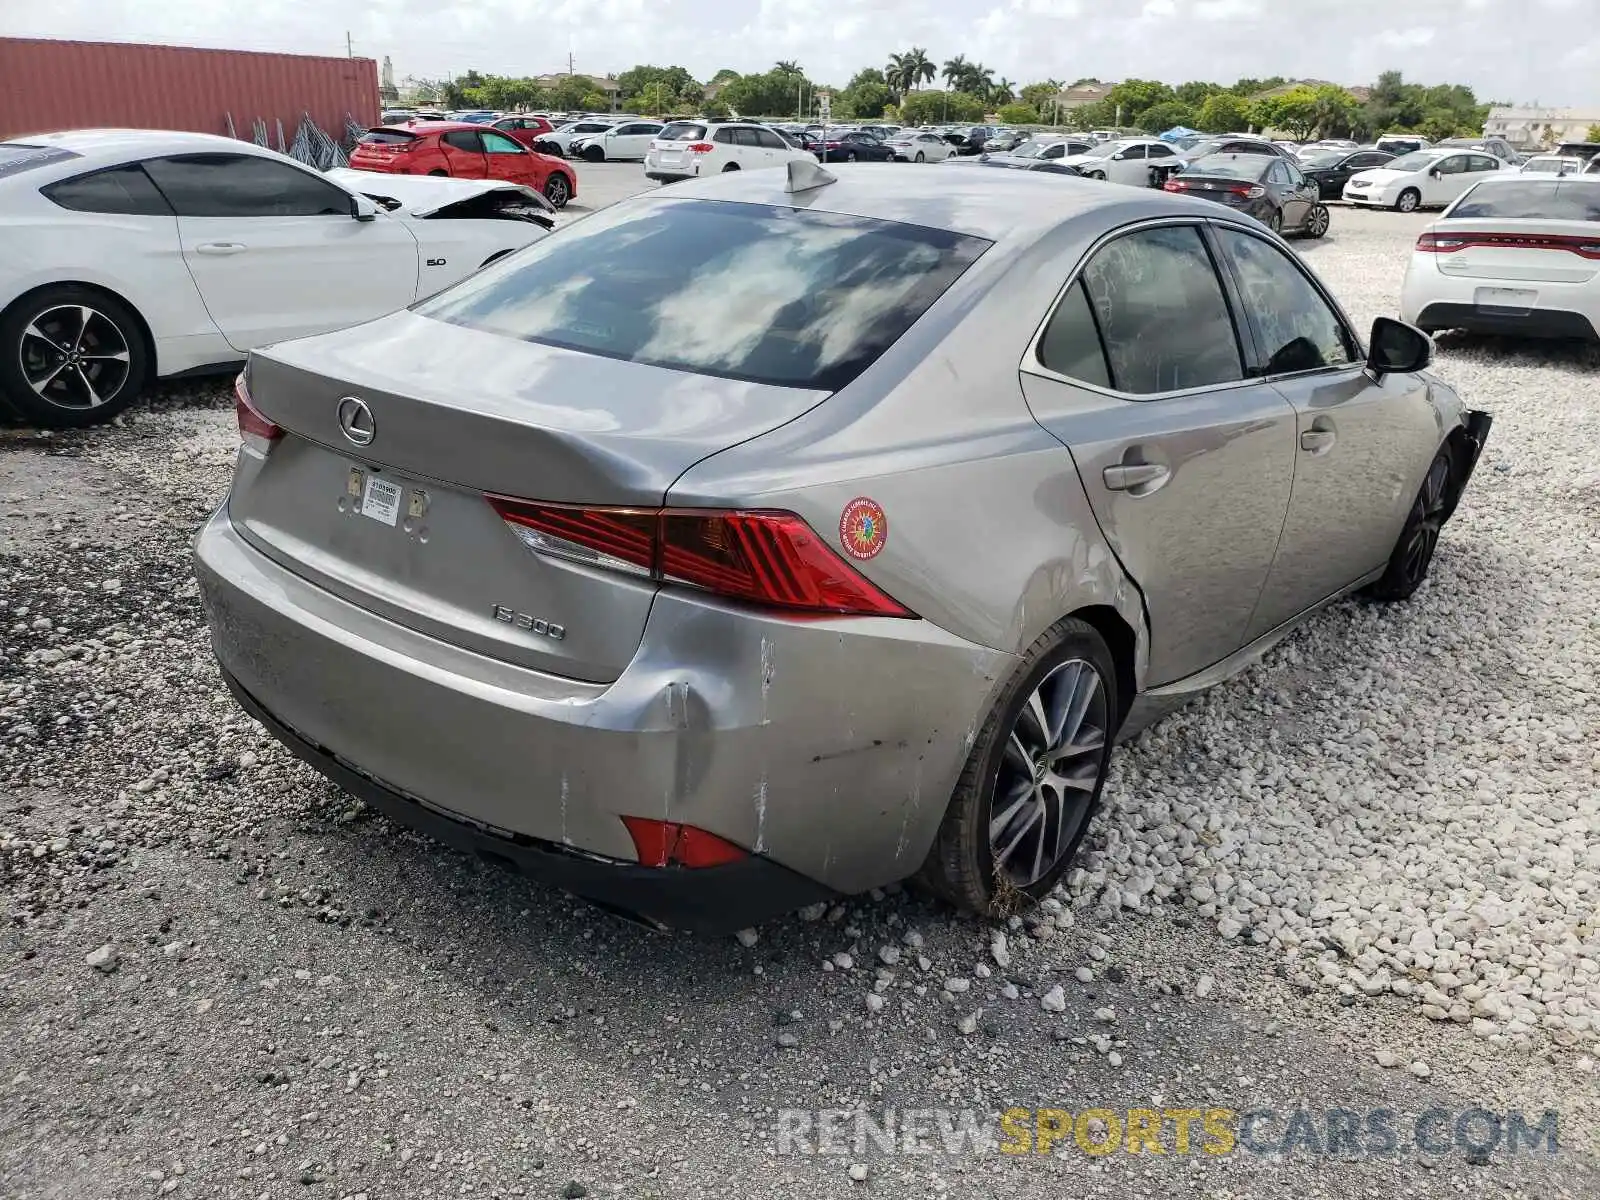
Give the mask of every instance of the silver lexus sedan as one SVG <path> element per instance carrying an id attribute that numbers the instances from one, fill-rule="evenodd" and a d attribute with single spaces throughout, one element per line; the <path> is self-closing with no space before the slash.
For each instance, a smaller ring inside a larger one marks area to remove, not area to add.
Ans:
<path id="1" fill-rule="evenodd" d="M 255 351 L 237 388 L 241 450 L 230 497 L 198 535 L 195 556 L 218 661 L 240 703 L 297 754 L 355 796 L 441 840 L 653 923 L 712 931 L 911 876 L 962 907 L 995 914 L 1042 895 L 1062 875 L 1098 805 L 1113 740 L 1179 700 L 1238 672 L 1319 608 L 1358 589 L 1381 601 L 1412 595 L 1478 458 L 1491 422 L 1427 372 L 1431 342 L 1414 328 L 1379 318 L 1365 347 L 1334 298 L 1288 246 L 1255 221 L 1183 196 L 1015 173 L 794 165 L 687 182 L 592 214 L 428 301 L 364 325 Z"/>

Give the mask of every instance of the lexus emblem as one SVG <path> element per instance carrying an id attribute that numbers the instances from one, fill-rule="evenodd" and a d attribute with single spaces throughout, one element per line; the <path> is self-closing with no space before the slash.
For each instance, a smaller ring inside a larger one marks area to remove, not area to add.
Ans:
<path id="1" fill-rule="evenodd" d="M 363 400 L 353 396 L 345 396 L 338 402 L 337 416 L 340 427 L 347 440 L 358 446 L 366 446 L 375 439 L 375 421 L 370 408 Z"/>

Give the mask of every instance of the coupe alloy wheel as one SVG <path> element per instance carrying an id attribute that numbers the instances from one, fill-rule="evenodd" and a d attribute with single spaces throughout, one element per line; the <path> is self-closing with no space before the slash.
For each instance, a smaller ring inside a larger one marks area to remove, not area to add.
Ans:
<path id="1" fill-rule="evenodd" d="M 61 305 L 41 311 L 24 327 L 19 343 L 19 363 L 24 380 L 40 399 L 59 408 L 86 410 L 97 408 L 113 400 L 127 383 L 132 363 L 128 341 L 118 324 L 99 310 L 85 305 Z"/>
<path id="2" fill-rule="evenodd" d="M 989 845 L 997 881 L 1002 878 L 1023 889 L 1042 879 L 1071 848 L 1091 814 L 1109 728 L 1106 690 L 1093 663 L 1075 657 L 1058 665 L 1042 679 L 1023 706 L 1004 745 L 995 780 L 988 827 Z"/>

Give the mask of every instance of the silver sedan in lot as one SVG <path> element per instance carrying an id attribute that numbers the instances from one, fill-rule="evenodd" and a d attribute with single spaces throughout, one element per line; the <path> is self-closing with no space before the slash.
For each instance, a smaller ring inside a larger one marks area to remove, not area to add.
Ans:
<path id="1" fill-rule="evenodd" d="M 576 223 L 429 301 L 360 327 L 255 351 L 238 389 L 242 446 L 230 497 L 197 537 L 196 562 L 218 660 L 240 703 L 292 749 L 350 792 L 445 841 L 651 921 L 711 930 L 914 875 L 933 891 L 977 912 L 1003 912 L 1046 891 L 1065 869 L 1097 808 L 1114 738 L 1245 667 L 1318 608 L 1357 589 L 1391 601 L 1413 593 L 1475 464 L 1491 423 L 1427 371 L 1431 343 L 1415 329 L 1380 318 L 1366 347 L 1333 297 L 1286 244 L 1251 219 L 1184 197 L 1013 172 L 905 172 L 796 163 L 786 171 L 738 172 L 639 196 Z"/>

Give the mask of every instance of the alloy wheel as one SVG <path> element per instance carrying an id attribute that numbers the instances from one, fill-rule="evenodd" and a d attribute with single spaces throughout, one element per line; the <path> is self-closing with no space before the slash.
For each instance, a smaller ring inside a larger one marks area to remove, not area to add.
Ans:
<path id="1" fill-rule="evenodd" d="M 114 320 L 89 305 L 61 305 L 41 311 L 24 327 L 19 344 L 19 361 L 24 381 L 42 400 L 57 407 L 84 410 L 97 408 L 113 400 L 127 383 L 131 369 L 131 351 L 123 331 Z"/>
<path id="2" fill-rule="evenodd" d="M 1408 582 L 1419 583 L 1428 571 L 1446 515 L 1450 463 L 1447 457 L 1440 455 L 1431 465 L 1417 501 L 1418 512 L 1404 552 L 1403 565 L 1404 576 Z"/>
<path id="3" fill-rule="evenodd" d="M 1308 229 L 1313 237 L 1320 237 L 1326 234 L 1330 221 L 1329 210 L 1324 206 L 1319 204 L 1314 206 L 1308 224 Z"/>
<path id="4" fill-rule="evenodd" d="M 1002 878 L 1023 889 L 1044 878 L 1073 846 L 1089 819 L 1105 756 L 1108 722 L 1107 693 L 1095 666 L 1082 658 L 1073 658 L 1053 668 L 1032 691 L 1015 720 L 1003 748 L 994 783 L 989 819 L 989 845 L 997 881 Z"/>
<path id="5" fill-rule="evenodd" d="M 564 206 L 569 198 L 569 190 L 565 178 L 558 174 L 553 174 L 547 181 L 545 188 L 546 197 L 558 209 Z"/>
<path id="6" fill-rule="evenodd" d="M 1414 190 L 1408 189 L 1398 197 L 1397 209 L 1405 214 L 1415 211 L 1419 204 L 1420 198 Z"/>

